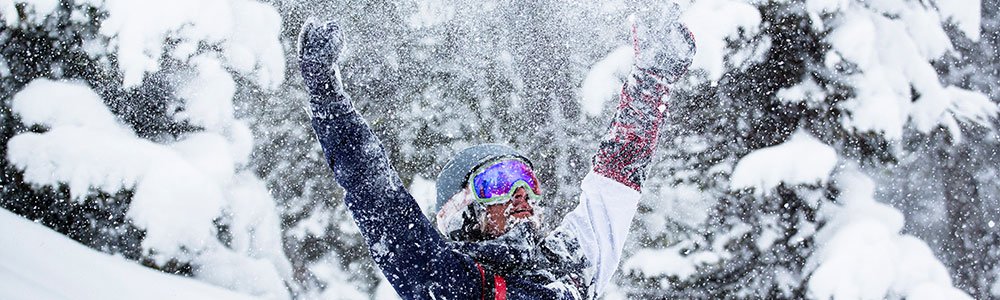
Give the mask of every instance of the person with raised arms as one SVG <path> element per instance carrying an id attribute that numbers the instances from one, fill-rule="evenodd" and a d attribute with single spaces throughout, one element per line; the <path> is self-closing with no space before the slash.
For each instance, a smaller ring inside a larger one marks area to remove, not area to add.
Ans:
<path id="1" fill-rule="evenodd" d="M 634 67 L 622 89 L 618 106 L 608 134 L 600 144 L 591 169 L 582 182 L 578 205 L 550 232 L 541 232 L 537 208 L 544 194 L 531 160 L 515 149 L 516 145 L 482 144 L 462 150 L 445 165 L 437 180 L 437 200 L 434 220 L 428 220 L 403 185 L 374 133 L 353 106 L 341 83 L 336 61 L 342 47 L 341 32 L 337 22 L 308 22 L 303 26 L 299 43 L 300 70 L 311 97 L 312 124 L 337 181 L 346 191 L 345 202 L 369 246 L 371 255 L 399 296 L 405 299 L 593 299 L 601 296 L 618 266 L 629 228 L 638 206 L 642 182 L 655 149 L 659 128 L 664 116 L 670 86 L 685 74 L 695 52 L 694 36 L 678 20 L 679 10 L 674 3 L 664 3 L 642 11 L 633 19 L 631 37 L 635 52 Z"/>

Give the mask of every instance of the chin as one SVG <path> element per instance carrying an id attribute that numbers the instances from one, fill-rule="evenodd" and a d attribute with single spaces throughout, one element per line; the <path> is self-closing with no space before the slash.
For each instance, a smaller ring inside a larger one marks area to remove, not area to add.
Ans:
<path id="1" fill-rule="evenodd" d="M 534 216 L 534 212 L 532 211 L 525 211 L 527 212 L 523 212 L 512 214 L 508 217 L 510 218 L 519 219 L 525 219 L 530 218 Z"/>
<path id="2" fill-rule="evenodd" d="M 541 219 L 538 214 L 532 212 L 525 216 L 517 217 L 512 215 L 508 219 L 509 225 L 512 225 L 524 223 L 529 223 L 533 224 L 537 228 L 539 228 L 541 224 Z"/>

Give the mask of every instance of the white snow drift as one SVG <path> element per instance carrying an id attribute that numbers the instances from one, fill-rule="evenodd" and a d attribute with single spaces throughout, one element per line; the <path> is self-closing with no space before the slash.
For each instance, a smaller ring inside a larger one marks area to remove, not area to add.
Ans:
<path id="1" fill-rule="evenodd" d="M 123 300 L 142 299 L 215 299 L 219 300 L 238 299 L 256 299 L 249 296 L 239 294 L 190 279 L 163 273 L 144 267 L 120 257 L 109 255 L 95 251 L 41 225 L 0 209 L 0 246 L 0 299 L 17 300 L 56 299 L 60 300 L 81 299 Z"/>

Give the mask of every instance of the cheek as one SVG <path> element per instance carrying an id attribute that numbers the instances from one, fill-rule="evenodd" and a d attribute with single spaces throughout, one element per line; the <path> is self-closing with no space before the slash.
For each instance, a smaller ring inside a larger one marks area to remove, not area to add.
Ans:
<path id="1" fill-rule="evenodd" d="M 509 205 L 503 204 L 505 205 L 495 205 L 487 207 L 486 211 L 491 221 L 501 221 L 505 218 Z"/>
<path id="2" fill-rule="evenodd" d="M 486 210 L 487 218 L 488 225 L 495 227 L 502 227 L 506 224 L 507 218 L 507 212 L 510 208 L 509 209 L 510 205 L 505 204 L 503 205 L 498 205 L 488 206 Z"/>
<path id="3" fill-rule="evenodd" d="M 497 205 L 493 206 L 488 206 L 485 211 L 486 217 L 484 224 L 482 224 L 482 230 L 489 236 L 493 238 L 502 235 L 505 230 L 506 220 L 504 213 L 504 205 Z"/>

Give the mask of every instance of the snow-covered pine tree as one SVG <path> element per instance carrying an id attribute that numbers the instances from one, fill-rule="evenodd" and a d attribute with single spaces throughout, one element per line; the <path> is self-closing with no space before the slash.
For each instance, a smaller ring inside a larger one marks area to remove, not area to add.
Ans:
<path id="1" fill-rule="evenodd" d="M 254 2 L 228 2 L 205 9 L 195 9 L 197 1 L 156 2 L 146 1 L 14 1 L 0 8 L 4 46 L 2 64 L 4 126 L 3 135 L 4 194 L 3 207 L 40 222 L 98 250 L 114 253 L 164 271 L 191 276 L 212 284 L 258 296 L 287 299 L 286 281 L 291 279 L 287 260 L 281 248 L 280 229 L 271 197 L 262 181 L 245 169 L 253 141 L 247 125 L 235 118 L 234 97 L 237 89 L 272 89 L 283 80 L 284 65 L 276 34 L 281 22 L 273 8 Z"/>
<path id="2" fill-rule="evenodd" d="M 957 128 L 959 122 L 981 128 L 997 111 L 971 92 L 941 84 L 930 63 L 951 51 L 943 26 L 950 23 L 965 27 L 979 19 L 962 13 L 980 4 L 936 1 L 835 1 L 777 2 L 701 1 L 691 4 L 685 16 L 698 38 L 700 52 L 694 66 L 704 75 L 690 86 L 691 99 L 679 100 L 673 110 L 676 124 L 664 149 L 671 149 L 656 174 L 673 174 L 659 180 L 659 196 L 665 204 L 649 201 L 639 223 L 648 229 L 643 246 L 660 247 L 664 250 L 639 250 L 624 263 L 628 280 L 620 282 L 626 295 L 675 298 L 891 298 L 933 294 L 946 298 L 967 297 L 952 287 L 948 272 L 924 243 L 900 232 L 905 222 L 897 210 L 874 201 L 874 183 L 856 169 L 885 168 L 901 158 L 903 135 Z"/>
<path id="3" fill-rule="evenodd" d="M 1000 213 L 1000 187 L 994 178 L 1000 170 L 996 121 L 985 120 L 991 127 L 960 125 L 961 135 L 959 139 L 944 130 L 908 138 L 907 149 L 909 154 L 887 176 L 897 188 L 887 191 L 888 198 L 905 206 L 904 212 L 916 222 L 912 226 L 914 234 L 928 241 L 953 272 L 956 285 L 977 299 L 987 299 L 1000 297 L 998 278 L 1000 255 L 1000 236 L 995 229 Z M 1000 102 L 1000 91 L 995 84 L 1000 78 L 1000 59 L 997 55 L 1000 48 L 1000 1 L 984 0 L 981 4 L 982 23 L 976 29 L 975 24 L 946 26 L 951 40 L 957 51 L 956 55 L 946 56 L 935 64 L 942 75 L 943 81 L 965 89 L 982 92 L 994 103 Z M 970 7 L 968 14 L 978 12 Z M 911 176 L 916 173 L 932 176 Z M 960 33 L 964 31 L 972 31 L 969 35 Z M 905 195 L 920 195 L 911 198 Z"/>
<path id="4" fill-rule="evenodd" d="M 4 18 L 5 23 L 0 28 L 0 43 L 4 44 L 0 61 L 0 99 L 4 100 L 2 112 L 2 133 L 0 137 L 0 153 L 7 153 L 7 143 L 15 134 L 29 130 L 10 109 L 12 97 L 32 80 L 39 78 L 66 78 L 84 80 L 90 85 L 100 88 L 106 86 L 99 83 L 114 81 L 117 75 L 109 53 L 100 50 L 102 45 L 107 45 L 108 39 L 98 34 L 100 20 L 105 17 L 106 12 L 97 7 L 86 5 L 73 6 L 69 3 L 61 3 L 47 16 L 33 15 L 34 7 L 21 2 L 17 7 L 16 13 Z M 142 237 L 142 232 L 127 222 L 124 217 L 128 204 L 129 192 L 109 193 L 96 193 L 81 201 L 70 201 L 67 185 L 40 187 L 34 187 L 23 179 L 23 174 L 6 159 L 2 159 L 3 173 L 0 206 L 25 217 L 37 221 L 90 247 L 136 260 L 140 258 L 139 242 Z M 114 89 L 108 88 L 98 93 L 111 93 Z"/>

